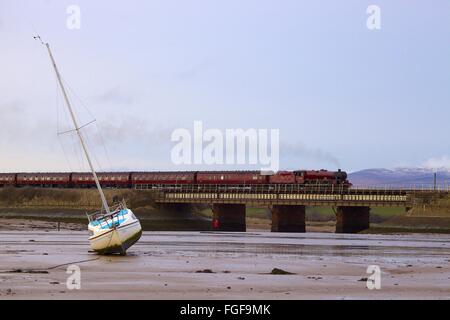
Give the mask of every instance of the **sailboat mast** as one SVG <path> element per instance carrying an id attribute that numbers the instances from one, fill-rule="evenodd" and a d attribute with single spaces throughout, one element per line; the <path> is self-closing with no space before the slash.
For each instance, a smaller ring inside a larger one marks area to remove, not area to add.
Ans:
<path id="1" fill-rule="evenodd" d="M 79 138 L 87 160 L 95 181 L 95 183 L 100 194 L 101 199 L 103 207 L 106 213 L 110 213 L 109 207 L 99 181 L 88 152 L 87 147 L 85 143 L 74 113 L 66 92 L 65 88 L 63 85 L 60 74 L 57 67 L 53 56 L 48 43 L 45 43 L 53 66 L 61 89 L 63 93 L 64 99 L 69 110 L 76 131 Z"/>

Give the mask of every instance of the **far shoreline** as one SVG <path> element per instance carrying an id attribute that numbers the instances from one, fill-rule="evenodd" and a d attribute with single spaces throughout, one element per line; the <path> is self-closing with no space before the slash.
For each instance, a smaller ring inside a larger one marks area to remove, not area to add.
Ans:
<path id="1" fill-rule="evenodd" d="M 73 211 L 69 211 L 62 214 L 60 209 L 57 216 L 48 211 L 39 213 L 35 212 L 31 215 L 29 210 L 10 212 L 3 210 L 0 210 L 0 232 L 5 231 L 22 231 L 43 230 L 48 231 L 65 230 L 84 231 L 87 227 L 87 219 L 79 214 L 75 216 Z M 160 217 L 156 218 L 151 218 L 145 217 L 140 219 L 143 226 L 144 231 L 213 231 L 211 225 L 211 220 L 202 216 L 194 215 L 192 218 L 186 218 L 180 217 L 179 219 L 172 217 L 164 218 Z M 418 233 L 441 234 L 450 234 L 450 227 L 445 223 L 439 225 L 431 226 L 411 225 L 407 223 L 400 225 L 385 223 L 372 223 L 369 229 L 359 232 L 362 234 L 409 234 Z M 334 233 L 334 221 L 306 221 L 306 233 Z M 247 218 L 247 231 L 264 232 L 270 232 L 270 219 Z M 411 217 L 402 217 L 402 221 L 406 220 Z"/>

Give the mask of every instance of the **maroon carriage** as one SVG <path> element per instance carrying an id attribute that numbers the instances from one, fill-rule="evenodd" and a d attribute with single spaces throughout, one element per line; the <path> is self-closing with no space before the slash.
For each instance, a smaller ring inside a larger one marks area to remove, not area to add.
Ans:
<path id="1" fill-rule="evenodd" d="M 16 184 L 16 175 L 18 174 L 12 173 L 0 173 L 0 187 L 5 186 L 12 186 Z"/>
<path id="2" fill-rule="evenodd" d="M 168 185 L 191 184 L 195 184 L 195 172 L 135 172 L 131 174 L 131 180 L 133 187 L 146 186 Z"/>
<path id="3" fill-rule="evenodd" d="M 97 176 L 102 187 L 111 188 L 127 188 L 131 187 L 130 173 L 126 172 L 98 172 Z M 88 187 L 95 187 L 95 182 L 92 173 L 72 173 L 72 185 L 75 187 L 85 188 Z"/>
<path id="4" fill-rule="evenodd" d="M 232 184 L 236 185 L 251 184 L 264 184 L 268 183 L 268 175 L 263 175 L 258 171 L 213 171 L 209 172 L 197 172 L 197 184 Z"/>
<path id="5" fill-rule="evenodd" d="M 17 176 L 17 180 L 16 184 L 19 186 L 30 186 L 51 187 L 68 187 L 70 183 L 70 173 L 18 173 Z"/>

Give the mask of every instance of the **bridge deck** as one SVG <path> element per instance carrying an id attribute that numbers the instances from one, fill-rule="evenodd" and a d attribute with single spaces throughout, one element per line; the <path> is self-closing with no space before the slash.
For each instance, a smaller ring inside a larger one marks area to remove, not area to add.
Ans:
<path id="1" fill-rule="evenodd" d="M 408 196 L 378 196 L 328 195 L 321 195 L 275 194 L 219 194 L 197 193 L 164 193 L 155 201 L 163 203 L 236 203 L 262 205 L 270 205 L 274 204 L 285 205 L 331 206 L 388 206 L 409 207 Z"/>
<path id="2" fill-rule="evenodd" d="M 228 203 L 262 205 L 297 205 L 320 206 L 369 206 L 410 207 L 412 204 L 413 196 L 416 191 L 408 190 L 397 190 L 389 189 L 385 190 L 375 189 L 346 189 L 327 186 L 326 187 L 293 185 L 239 186 L 209 185 L 177 185 L 175 186 L 165 186 L 157 189 L 156 201 L 162 203 L 202 203 L 209 204 Z"/>

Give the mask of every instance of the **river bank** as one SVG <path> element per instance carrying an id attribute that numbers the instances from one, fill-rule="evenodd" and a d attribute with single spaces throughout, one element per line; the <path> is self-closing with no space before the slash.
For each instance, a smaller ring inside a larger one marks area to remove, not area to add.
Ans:
<path id="1" fill-rule="evenodd" d="M 0 230 L 45 230 L 49 231 L 60 230 L 86 230 L 87 220 L 85 213 L 78 210 L 46 209 L 36 210 L 32 208 L 13 209 L 4 208 L 0 210 Z M 212 224 L 210 215 L 203 213 L 181 212 L 175 213 L 152 210 L 152 214 L 137 214 L 145 231 L 212 231 Z M 450 218 L 444 217 L 421 217 L 400 215 L 392 217 L 380 223 L 371 223 L 370 228 L 362 232 L 370 234 L 409 233 L 435 233 L 450 234 Z M 271 218 L 251 214 L 246 217 L 247 230 L 271 231 Z M 322 221 L 306 221 L 306 232 L 320 232 L 335 233 L 335 220 L 324 220 Z"/>

